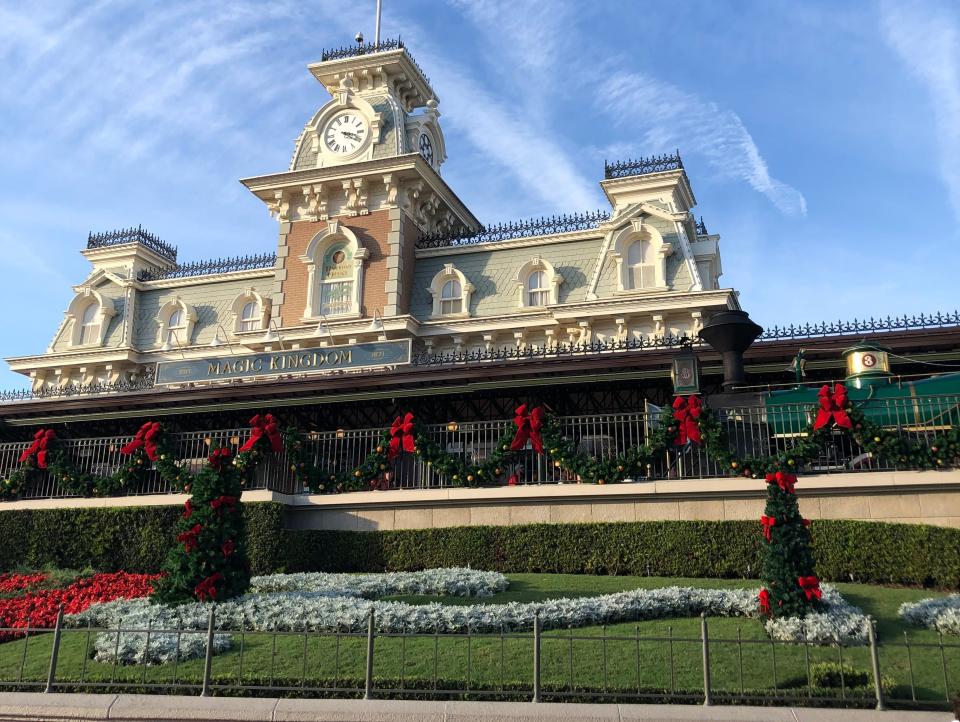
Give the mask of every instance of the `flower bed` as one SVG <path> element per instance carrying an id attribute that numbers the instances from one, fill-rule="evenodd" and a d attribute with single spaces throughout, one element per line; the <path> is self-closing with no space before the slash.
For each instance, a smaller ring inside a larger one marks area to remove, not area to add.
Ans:
<path id="1" fill-rule="evenodd" d="M 152 590 L 152 584 L 160 575 L 129 574 L 119 572 L 100 574 L 79 578 L 64 588 L 39 590 L 16 597 L 0 600 L 0 628 L 52 628 L 55 624 L 59 608 L 63 606 L 66 615 L 79 614 L 92 605 L 120 599 L 128 600 L 149 595 Z M 5 641 L 18 635 L 14 632 L 2 632 L 0 636 L 0 641 Z"/>
<path id="2" fill-rule="evenodd" d="M 370 612 L 374 611 L 377 630 L 384 632 L 432 633 L 521 631 L 531 629 L 538 613 L 544 630 L 697 615 L 760 618 L 756 590 L 673 587 L 634 590 L 592 597 L 556 599 L 526 603 L 451 605 L 436 603 L 421 605 L 366 599 L 361 594 L 387 594 L 414 589 L 465 597 L 505 590 L 507 581 L 501 575 L 467 570 L 431 570 L 408 574 L 358 575 L 362 582 L 349 588 L 344 586 L 354 576 L 333 574 L 279 575 L 257 578 L 254 583 L 260 591 L 216 605 L 216 627 L 223 631 L 361 632 L 366 628 Z M 67 619 L 73 626 L 115 627 L 206 630 L 210 604 L 192 602 L 175 608 L 137 599 L 98 604 Z M 765 620 L 765 628 L 772 638 L 783 640 L 807 640 L 820 643 L 861 642 L 865 639 L 865 618 L 860 610 L 848 604 L 836 590 L 825 585 L 823 599 L 826 610 L 800 619 Z M 151 635 L 148 651 L 145 633 L 122 633 L 119 641 L 116 633 L 101 633 L 94 644 L 98 661 L 113 661 L 114 650 L 119 648 L 119 661 L 126 663 L 158 663 L 203 655 L 204 640 L 201 634 L 182 635 L 178 656 L 175 635 Z M 218 635 L 216 651 L 230 647 L 228 635 Z"/>
<path id="3" fill-rule="evenodd" d="M 907 622 L 914 625 L 929 628 L 944 634 L 960 635 L 960 594 L 953 594 L 940 598 L 929 598 L 913 603 L 903 603 L 899 609 L 899 616 Z"/>
<path id="4" fill-rule="evenodd" d="M 22 591 L 34 588 L 47 580 L 48 576 L 46 573 L 34 573 L 28 574 L 8 573 L 0 574 L 0 593 L 9 593 L 17 591 Z"/>

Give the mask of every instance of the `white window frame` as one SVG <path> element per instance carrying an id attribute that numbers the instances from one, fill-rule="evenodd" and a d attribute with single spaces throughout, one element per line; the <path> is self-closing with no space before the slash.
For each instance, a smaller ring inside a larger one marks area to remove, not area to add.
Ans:
<path id="1" fill-rule="evenodd" d="M 70 342 L 70 347 L 87 348 L 103 346 L 109 326 L 110 319 L 117 315 L 113 301 L 91 288 L 85 286 L 74 298 L 68 308 L 66 316 L 71 325 Z M 93 313 L 93 322 L 85 326 L 89 331 L 90 339 L 84 331 L 83 320 L 85 315 L 91 308 L 95 309 Z"/>
<path id="2" fill-rule="evenodd" d="M 453 318 L 465 318 L 470 317 L 470 301 L 475 288 L 461 271 L 452 264 L 445 264 L 443 268 L 436 274 L 427 290 L 432 295 L 432 317 Z M 460 301 L 460 311 L 444 313 L 444 302 L 456 300 L 456 298 L 444 298 L 443 293 L 445 286 L 452 281 L 456 281 L 460 285 L 461 293 L 459 297 Z"/>
<path id="3" fill-rule="evenodd" d="M 307 269 L 307 297 L 303 315 L 303 321 L 316 321 L 322 318 L 352 318 L 361 316 L 364 272 L 364 261 L 369 257 L 369 251 L 360 244 L 355 234 L 348 228 L 340 224 L 339 220 L 330 220 L 326 229 L 314 235 L 300 259 Z M 322 287 L 324 283 L 322 265 L 328 251 L 336 245 L 342 245 L 348 250 L 351 257 L 353 286 L 344 312 L 337 314 L 322 314 Z"/>
<path id="4" fill-rule="evenodd" d="M 271 299 L 266 298 L 257 292 L 255 288 L 251 287 L 246 289 L 234 299 L 231 308 L 231 320 L 230 325 L 234 334 L 242 334 L 262 332 L 268 328 L 271 312 Z M 258 304 L 259 312 L 254 320 L 256 328 L 244 329 L 244 323 L 250 320 L 242 318 L 244 310 L 250 302 Z"/>
<path id="5" fill-rule="evenodd" d="M 185 303 L 181 297 L 176 296 L 162 305 L 157 315 L 158 327 L 157 343 L 162 350 L 170 350 L 174 348 L 190 346 L 197 320 L 197 314 L 192 305 Z M 177 313 L 181 314 L 181 321 L 176 326 L 171 323 Z"/>
<path id="6" fill-rule="evenodd" d="M 523 309 L 542 309 L 559 303 L 559 288 L 564 279 L 555 269 L 549 261 L 538 256 L 534 256 L 520 267 L 514 280 L 517 288 L 518 298 L 518 308 Z M 539 272 L 543 272 L 545 281 L 545 288 L 531 289 L 529 284 L 532 277 Z M 547 300 L 546 304 L 532 305 L 533 293 L 537 293 L 537 300 Z"/>
<path id="7" fill-rule="evenodd" d="M 660 232 L 652 225 L 637 217 L 615 234 L 611 248 L 610 255 L 616 265 L 617 292 L 624 294 L 659 292 L 669 290 L 666 278 L 666 260 L 674 251 L 673 244 L 664 241 Z M 629 251 L 637 241 L 646 241 L 648 254 L 643 266 L 653 266 L 653 284 L 649 286 L 635 287 L 633 274 L 634 264 L 630 264 Z"/>

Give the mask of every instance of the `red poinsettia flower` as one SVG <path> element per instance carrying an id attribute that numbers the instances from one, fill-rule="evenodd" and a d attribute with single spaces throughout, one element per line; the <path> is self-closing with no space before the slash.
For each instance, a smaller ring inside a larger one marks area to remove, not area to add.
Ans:
<path id="1" fill-rule="evenodd" d="M 221 546 L 221 550 L 225 558 L 232 555 L 235 550 L 235 542 L 231 539 L 227 539 Z"/>
<path id="2" fill-rule="evenodd" d="M 769 591 L 765 588 L 760 590 L 758 597 L 761 614 L 767 615 L 771 614 L 770 597 Z"/>
<path id="3" fill-rule="evenodd" d="M 177 541 L 184 544 L 185 552 L 189 554 L 194 549 L 198 548 L 198 538 L 203 528 L 201 524 L 196 524 L 189 530 L 178 535 L 177 537 Z"/>
<path id="4" fill-rule="evenodd" d="M 219 471 L 223 465 L 229 463 L 232 456 L 231 449 L 224 447 L 213 450 L 208 459 L 211 467 L 215 470 Z"/>

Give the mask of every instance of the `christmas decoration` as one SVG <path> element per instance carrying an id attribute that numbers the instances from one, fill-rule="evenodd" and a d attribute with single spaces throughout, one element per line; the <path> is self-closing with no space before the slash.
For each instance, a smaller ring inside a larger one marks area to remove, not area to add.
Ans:
<path id="1" fill-rule="evenodd" d="M 537 407 L 528 413 L 526 403 L 515 409 L 514 423 L 517 428 L 516 434 L 510 446 L 510 451 L 521 451 L 529 441 L 534 451 L 539 454 L 544 454 L 544 449 L 541 434 L 544 412 L 542 407 Z"/>
<path id="2" fill-rule="evenodd" d="M 795 489 L 796 477 L 786 471 L 766 473 L 767 499 L 764 513 L 761 517 L 762 532 L 766 542 L 763 548 L 763 575 L 764 585 L 759 598 L 761 612 L 774 618 L 800 616 L 820 608 L 821 593 L 816 575 L 810 533 L 799 511 Z"/>
<path id="3" fill-rule="evenodd" d="M 829 385 L 823 385 L 818 394 L 818 402 L 820 406 L 813 428 L 815 431 L 829 424 L 831 420 L 839 427 L 847 429 L 852 429 L 852 423 L 847 412 L 848 400 L 846 389 L 843 385 L 838 383 L 831 392 Z"/>
<path id="4" fill-rule="evenodd" d="M 673 404 L 674 418 L 677 422 L 677 434 L 674 441 L 675 445 L 701 444 L 702 440 L 698 420 L 702 411 L 702 404 L 698 396 L 692 395 L 685 398 L 677 396 Z"/>
<path id="5" fill-rule="evenodd" d="M 398 416 L 393 423 L 389 432 L 391 438 L 388 445 L 387 459 L 391 461 L 394 459 L 403 451 L 412 453 L 416 449 L 414 433 L 414 415 L 411 413 L 407 413 L 402 417 Z"/>

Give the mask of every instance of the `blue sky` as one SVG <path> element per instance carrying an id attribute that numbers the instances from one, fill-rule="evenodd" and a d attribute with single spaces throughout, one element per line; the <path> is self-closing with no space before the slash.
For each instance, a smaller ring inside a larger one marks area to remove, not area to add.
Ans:
<path id="1" fill-rule="evenodd" d="M 599 187 L 604 160 L 681 150 L 706 226 L 722 236 L 723 284 L 737 289 L 744 307 L 761 325 L 955 309 L 958 305 L 960 221 L 960 2 L 805 2 L 682 0 L 673 3 L 558 0 L 384 0 L 383 36 L 401 35 L 438 92 L 448 151 L 443 177 L 485 222 L 604 207 Z M 0 243 L 5 261 L 0 304 L 7 314 L 0 339 L 2 356 L 43 352 L 88 265 L 79 254 L 88 232 L 140 224 L 179 247 L 181 260 L 269 251 L 276 243 L 275 222 L 236 179 L 286 169 L 296 136 L 328 95 L 304 68 L 327 47 L 349 44 L 357 30 L 372 38 L 375 0 L 128 2 L 24 3 L 0 0 Z M 0 388 L 23 385 L 4 367 Z"/>

